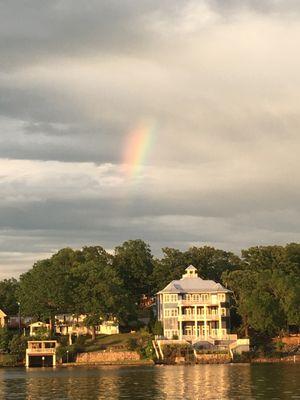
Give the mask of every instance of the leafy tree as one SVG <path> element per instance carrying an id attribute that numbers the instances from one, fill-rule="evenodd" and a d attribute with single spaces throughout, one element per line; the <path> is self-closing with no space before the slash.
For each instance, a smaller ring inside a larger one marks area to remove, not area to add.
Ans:
<path id="1" fill-rule="evenodd" d="M 249 335 L 249 324 L 250 326 L 249 317 L 249 298 L 253 290 L 255 289 L 257 281 L 257 273 L 252 271 L 237 270 L 233 271 L 225 271 L 222 276 L 222 280 L 228 288 L 232 290 L 233 300 L 233 308 L 235 308 L 242 319 L 242 329 L 246 337 L 250 336 Z"/>
<path id="2" fill-rule="evenodd" d="M 16 334 L 16 335 L 13 336 L 9 344 L 9 349 L 11 354 L 18 356 L 19 361 L 20 360 L 22 360 L 26 357 L 25 356 L 27 345 L 27 343 L 28 339 L 24 336 Z"/>
<path id="3" fill-rule="evenodd" d="M 138 304 L 143 294 L 150 294 L 152 288 L 150 279 L 153 269 L 153 259 L 150 248 L 143 240 L 130 240 L 123 243 L 122 245 L 115 248 L 114 266 L 118 274 L 123 280 L 125 287 L 127 288 L 134 303 Z"/>
<path id="4" fill-rule="evenodd" d="M 86 314 L 85 324 L 89 327 L 92 327 L 92 332 L 93 340 L 95 337 L 95 327 L 100 324 L 102 319 L 106 320 L 113 316 L 122 319 L 128 314 L 131 307 L 128 296 L 124 288 L 122 279 L 118 276 L 117 271 L 112 267 L 111 256 L 103 248 L 97 247 L 97 249 L 93 248 L 84 248 L 82 252 L 83 261 L 72 270 L 72 279 L 76 284 L 74 291 L 74 303 L 77 314 Z"/>
<path id="5" fill-rule="evenodd" d="M 232 272 L 228 271 L 223 273 L 222 279 L 233 292 L 237 312 L 242 318 L 242 325 L 247 336 L 249 326 L 260 334 L 271 336 L 288 330 L 291 325 L 300 326 L 300 291 L 299 260 L 299 246 L 295 244 L 291 244 L 286 246 L 262 246 L 252 247 L 242 251 L 242 261 L 240 269 Z"/>
<path id="6" fill-rule="evenodd" d="M 220 282 L 223 271 L 232 271 L 240 267 L 240 261 L 239 257 L 230 252 L 223 251 L 209 246 L 197 247 L 194 246 L 183 252 L 177 249 L 169 248 L 162 249 L 163 253 L 163 257 L 159 260 L 155 260 L 154 269 L 152 277 L 154 287 L 156 292 L 165 287 L 170 281 L 181 278 L 186 268 L 191 264 L 197 268 L 199 276 L 200 276 L 204 279 L 211 279 Z"/>
<path id="7" fill-rule="evenodd" d="M 271 290 L 268 290 L 268 281 L 264 280 L 260 274 L 260 278 L 256 287 L 246 300 L 248 311 L 248 321 L 252 328 L 259 332 L 272 336 L 279 333 L 281 329 L 285 326 L 285 318 L 284 311 L 281 306 L 279 299 L 275 297 Z"/>
<path id="8" fill-rule="evenodd" d="M 296 272 L 297 268 L 296 264 L 288 254 L 285 247 L 281 246 L 273 245 L 275 246 L 261 246 L 251 247 L 248 249 L 242 251 L 242 265 L 244 269 L 252 270 L 257 271 L 269 269 L 270 270 L 279 270 L 284 271 L 287 273 Z"/>
<path id="9" fill-rule="evenodd" d="M 205 279 L 210 279 L 220 283 L 223 271 L 232 271 L 239 268 L 240 264 L 240 258 L 233 253 L 207 246 L 201 247 L 191 247 L 186 253 L 189 263 L 195 266 L 198 270 L 200 276 Z"/>
<path id="10" fill-rule="evenodd" d="M 8 351 L 9 347 L 9 343 L 11 338 L 8 330 L 5 326 L 4 328 L 0 328 L 0 352 L 4 352 Z"/>
<path id="11" fill-rule="evenodd" d="M 56 313 L 64 312 L 69 309 L 71 300 L 70 297 L 71 293 L 70 288 L 70 274 L 73 267 L 78 263 L 77 258 L 77 253 L 71 249 L 67 248 L 61 250 L 50 258 L 38 262 L 27 272 L 21 275 L 18 295 L 21 305 L 21 311 L 23 315 L 29 315 L 41 319 L 49 318 L 51 325 L 53 326 L 54 317 Z"/>
<path id="12" fill-rule="evenodd" d="M 163 327 L 161 321 L 156 321 L 153 328 L 153 334 L 156 335 L 162 335 L 163 333 Z"/>
<path id="13" fill-rule="evenodd" d="M 185 253 L 177 249 L 167 247 L 162 249 L 163 255 L 162 259 L 155 259 L 154 263 L 154 267 L 151 279 L 154 293 L 162 289 L 171 281 L 176 279 L 180 279 L 185 269 L 189 265 L 189 261 L 187 258 Z"/>
<path id="14" fill-rule="evenodd" d="M 16 279 L 12 278 L 10 279 L 5 279 L 1 281 L 0 282 L 0 308 L 8 315 L 16 315 L 18 312 L 18 307 L 16 295 L 17 290 L 18 286 L 18 282 Z"/>

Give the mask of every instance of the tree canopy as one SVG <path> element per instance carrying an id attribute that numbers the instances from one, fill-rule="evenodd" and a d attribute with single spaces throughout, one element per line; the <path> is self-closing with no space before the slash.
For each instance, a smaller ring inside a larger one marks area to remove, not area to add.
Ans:
<path id="1" fill-rule="evenodd" d="M 162 248 L 162 258 L 154 258 L 148 244 L 139 239 L 127 241 L 115 248 L 114 254 L 110 254 L 102 246 L 91 246 L 76 250 L 69 248 L 63 248 L 50 258 L 36 262 L 30 270 L 20 276 L 19 282 L 15 279 L 7 279 L 0 282 L 0 308 L 10 315 L 18 313 L 18 301 L 21 303 L 21 314 L 52 321 L 56 314 L 63 313 L 86 314 L 86 324 L 93 327 L 112 316 L 117 317 L 120 322 L 127 324 L 136 317 L 139 303 L 142 295 L 153 295 L 175 279 L 180 279 L 186 267 L 191 264 L 195 266 L 203 279 L 210 279 L 220 282 L 232 291 L 232 312 L 233 328 L 244 332 L 246 336 L 256 333 L 272 336 L 293 329 L 300 329 L 300 244 L 292 243 L 282 246 L 257 246 L 242 250 L 240 257 L 230 252 L 207 246 L 198 247 L 194 246 L 184 251 L 170 247 Z"/>

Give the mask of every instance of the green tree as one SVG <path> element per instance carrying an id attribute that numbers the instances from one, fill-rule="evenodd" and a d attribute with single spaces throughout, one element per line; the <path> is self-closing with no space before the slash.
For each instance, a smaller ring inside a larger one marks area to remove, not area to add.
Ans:
<path id="1" fill-rule="evenodd" d="M 151 277 L 153 289 L 154 294 L 155 293 L 162 289 L 171 281 L 176 279 L 180 279 L 185 269 L 189 264 L 189 259 L 187 258 L 185 253 L 177 249 L 167 247 L 162 249 L 163 255 L 162 259 L 154 259 L 154 265 L 153 272 Z"/>
<path id="2" fill-rule="evenodd" d="M 287 273 L 295 272 L 299 271 L 299 267 L 294 261 L 292 257 L 290 257 L 286 247 L 275 245 L 273 246 L 261 246 L 251 247 L 248 249 L 242 251 L 242 265 L 244 269 L 256 271 L 267 270 L 279 270 L 284 271 Z"/>
<path id="3" fill-rule="evenodd" d="M 62 312 L 66 312 L 70 307 L 71 302 L 70 277 L 71 270 L 78 262 L 77 258 L 78 254 L 71 249 L 67 248 L 61 250 L 50 258 L 38 262 L 27 272 L 21 275 L 20 280 L 20 284 L 18 290 L 18 297 L 21 304 L 21 310 L 22 314 L 32 316 L 38 319 L 49 319 L 52 328 L 55 314 Z"/>
<path id="4" fill-rule="evenodd" d="M 150 279 L 153 269 L 153 259 L 150 248 L 144 241 L 137 239 L 139 240 L 130 240 L 123 243 L 122 245 L 115 248 L 114 266 L 118 274 L 122 279 L 134 303 L 138 304 L 143 294 L 150 294 L 152 290 L 151 279 Z"/>
<path id="5" fill-rule="evenodd" d="M 117 317 L 120 321 L 127 317 L 131 307 L 130 300 L 124 287 L 122 279 L 118 276 L 117 272 L 112 265 L 112 257 L 101 247 L 91 247 L 82 249 L 82 261 L 72 270 L 72 281 L 75 282 L 73 294 L 74 298 L 73 300 L 74 308 L 78 314 L 86 314 L 85 324 L 92 329 L 93 340 L 95 337 L 95 327 L 101 323 L 101 320 L 106 320 L 112 317 Z"/>
<path id="6" fill-rule="evenodd" d="M 232 290 L 233 304 L 232 306 L 237 312 L 241 317 L 242 321 L 242 325 L 241 327 L 244 332 L 244 334 L 247 338 L 249 335 L 249 327 L 250 323 L 249 318 L 249 297 L 256 286 L 257 280 L 257 273 L 252 271 L 238 270 L 233 271 L 225 271 L 222 276 L 222 281 L 224 282 L 225 286 Z"/>
<path id="7" fill-rule="evenodd" d="M 271 336 L 288 330 L 290 326 L 299 327 L 300 321 L 300 287 L 299 264 L 299 246 L 296 244 L 290 244 L 286 246 L 262 246 L 252 247 L 242 251 L 242 262 L 239 270 L 223 272 L 222 279 L 225 283 L 233 292 L 236 310 L 242 319 L 242 325 L 247 335 L 249 326 L 261 335 Z"/>
<path id="8" fill-rule="evenodd" d="M 210 279 L 220 283 L 223 271 L 232 271 L 238 269 L 240 266 L 240 258 L 236 255 L 231 252 L 229 252 L 212 247 L 208 246 L 204 246 L 202 247 L 192 247 L 186 252 L 186 256 L 190 264 L 194 265 L 198 270 L 200 276 L 205 279 Z"/>
<path id="9" fill-rule="evenodd" d="M 6 327 L 2 327 L 4 328 L 0 328 L 0 352 L 7 352 L 9 348 L 9 344 L 11 337 L 10 338 L 10 333 Z"/>
<path id="10" fill-rule="evenodd" d="M 0 308 L 8 315 L 16 315 L 18 312 L 18 306 L 17 301 L 16 294 L 18 287 L 18 282 L 16 279 L 12 278 L 10 279 L 5 279 L 1 281 L 0 282 Z"/>
<path id="11" fill-rule="evenodd" d="M 173 248 L 162 248 L 163 256 L 160 260 L 156 259 L 154 264 L 154 268 L 152 276 L 153 286 L 156 292 L 165 287 L 170 281 L 181 278 L 186 268 L 191 264 L 197 268 L 199 276 L 205 279 L 215 280 L 216 282 L 220 282 L 223 271 L 232 271 L 240 267 L 240 258 L 232 253 L 217 249 L 208 246 L 198 247 L 193 246 L 184 252 Z"/>
<path id="12" fill-rule="evenodd" d="M 9 344 L 9 349 L 11 354 L 17 356 L 19 360 L 23 360 L 25 357 L 26 350 L 27 346 L 27 341 L 29 340 L 25 337 L 17 334 L 13 336 Z"/>

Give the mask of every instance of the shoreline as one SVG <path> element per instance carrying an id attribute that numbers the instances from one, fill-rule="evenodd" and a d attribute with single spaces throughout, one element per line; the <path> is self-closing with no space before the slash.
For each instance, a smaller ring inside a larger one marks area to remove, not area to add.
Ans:
<path id="1" fill-rule="evenodd" d="M 61 368 L 75 367 L 108 366 L 160 366 L 181 365 L 185 366 L 194 365 L 203 365 L 246 364 L 300 364 L 300 354 L 281 357 L 260 357 L 254 358 L 247 360 L 221 360 L 223 359 L 215 360 L 204 360 L 192 363 L 179 362 L 175 363 L 161 362 L 156 362 L 151 359 L 139 359 L 111 360 L 71 362 L 67 363 L 57 363 L 56 367 Z M 20 368 L 25 367 L 25 363 L 19 362 L 20 363 L 8 365 L 0 364 L 0 368 Z"/>
<path id="2" fill-rule="evenodd" d="M 250 365 L 275 364 L 284 364 L 289 365 L 294 364 L 300 365 L 300 360 L 284 359 L 256 359 L 246 362 L 240 362 L 207 363 L 200 363 L 186 364 L 180 363 L 174 364 L 160 363 L 156 363 L 152 360 L 146 360 L 142 362 L 136 362 L 128 363 L 130 362 L 100 363 L 70 363 L 58 364 L 54 367 L 30 367 L 30 369 L 45 369 L 62 368 L 85 367 L 106 367 L 110 366 L 129 367 L 131 366 L 136 367 L 150 366 L 154 367 L 156 366 L 160 367 L 181 366 L 186 366 L 184 367 L 199 365 L 231 365 L 246 364 Z M 0 365 L 0 370 L 4 368 L 14 369 L 15 368 L 25 368 L 26 370 L 25 364 L 20 364 L 18 365 Z"/>

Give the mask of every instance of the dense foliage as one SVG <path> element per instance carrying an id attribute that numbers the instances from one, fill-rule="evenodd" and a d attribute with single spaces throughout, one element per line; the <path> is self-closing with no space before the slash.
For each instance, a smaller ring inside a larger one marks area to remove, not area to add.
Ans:
<path id="1" fill-rule="evenodd" d="M 100 246 L 85 247 L 81 250 L 63 249 L 54 254 L 51 258 L 39 261 L 27 272 L 22 275 L 19 280 L 11 279 L 0 282 L 0 307 L 10 315 L 18 313 L 18 300 L 21 305 L 21 313 L 52 322 L 55 315 L 61 313 L 87 314 L 86 324 L 93 327 L 102 320 L 115 315 L 123 325 L 129 325 L 137 318 L 139 302 L 143 294 L 153 295 L 174 279 L 179 279 L 187 266 L 193 264 L 202 278 L 215 280 L 222 283 L 233 292 L 232 313 L 233 330 L 238 329 L 246 335 L 261 335 L 274 336 L 292 329 L 298 330 L 300 323 L 300 244 L 292 243 L 285 246 L 260 246 L 242 250 L 240 257 L 230 252 L 207 246 L 199 247 L 192 247 L 185 251 L 172 248 L 163 248 L 161 258 L 154 258 L 148 245 L 141 240 L 130 240 L 117 247 L 113 255 L 108 253 Z M 161 332 L 160 327 L 152 321 L 153 330 Z M 3 345 L 8 339 L 2 331 Z"/>

